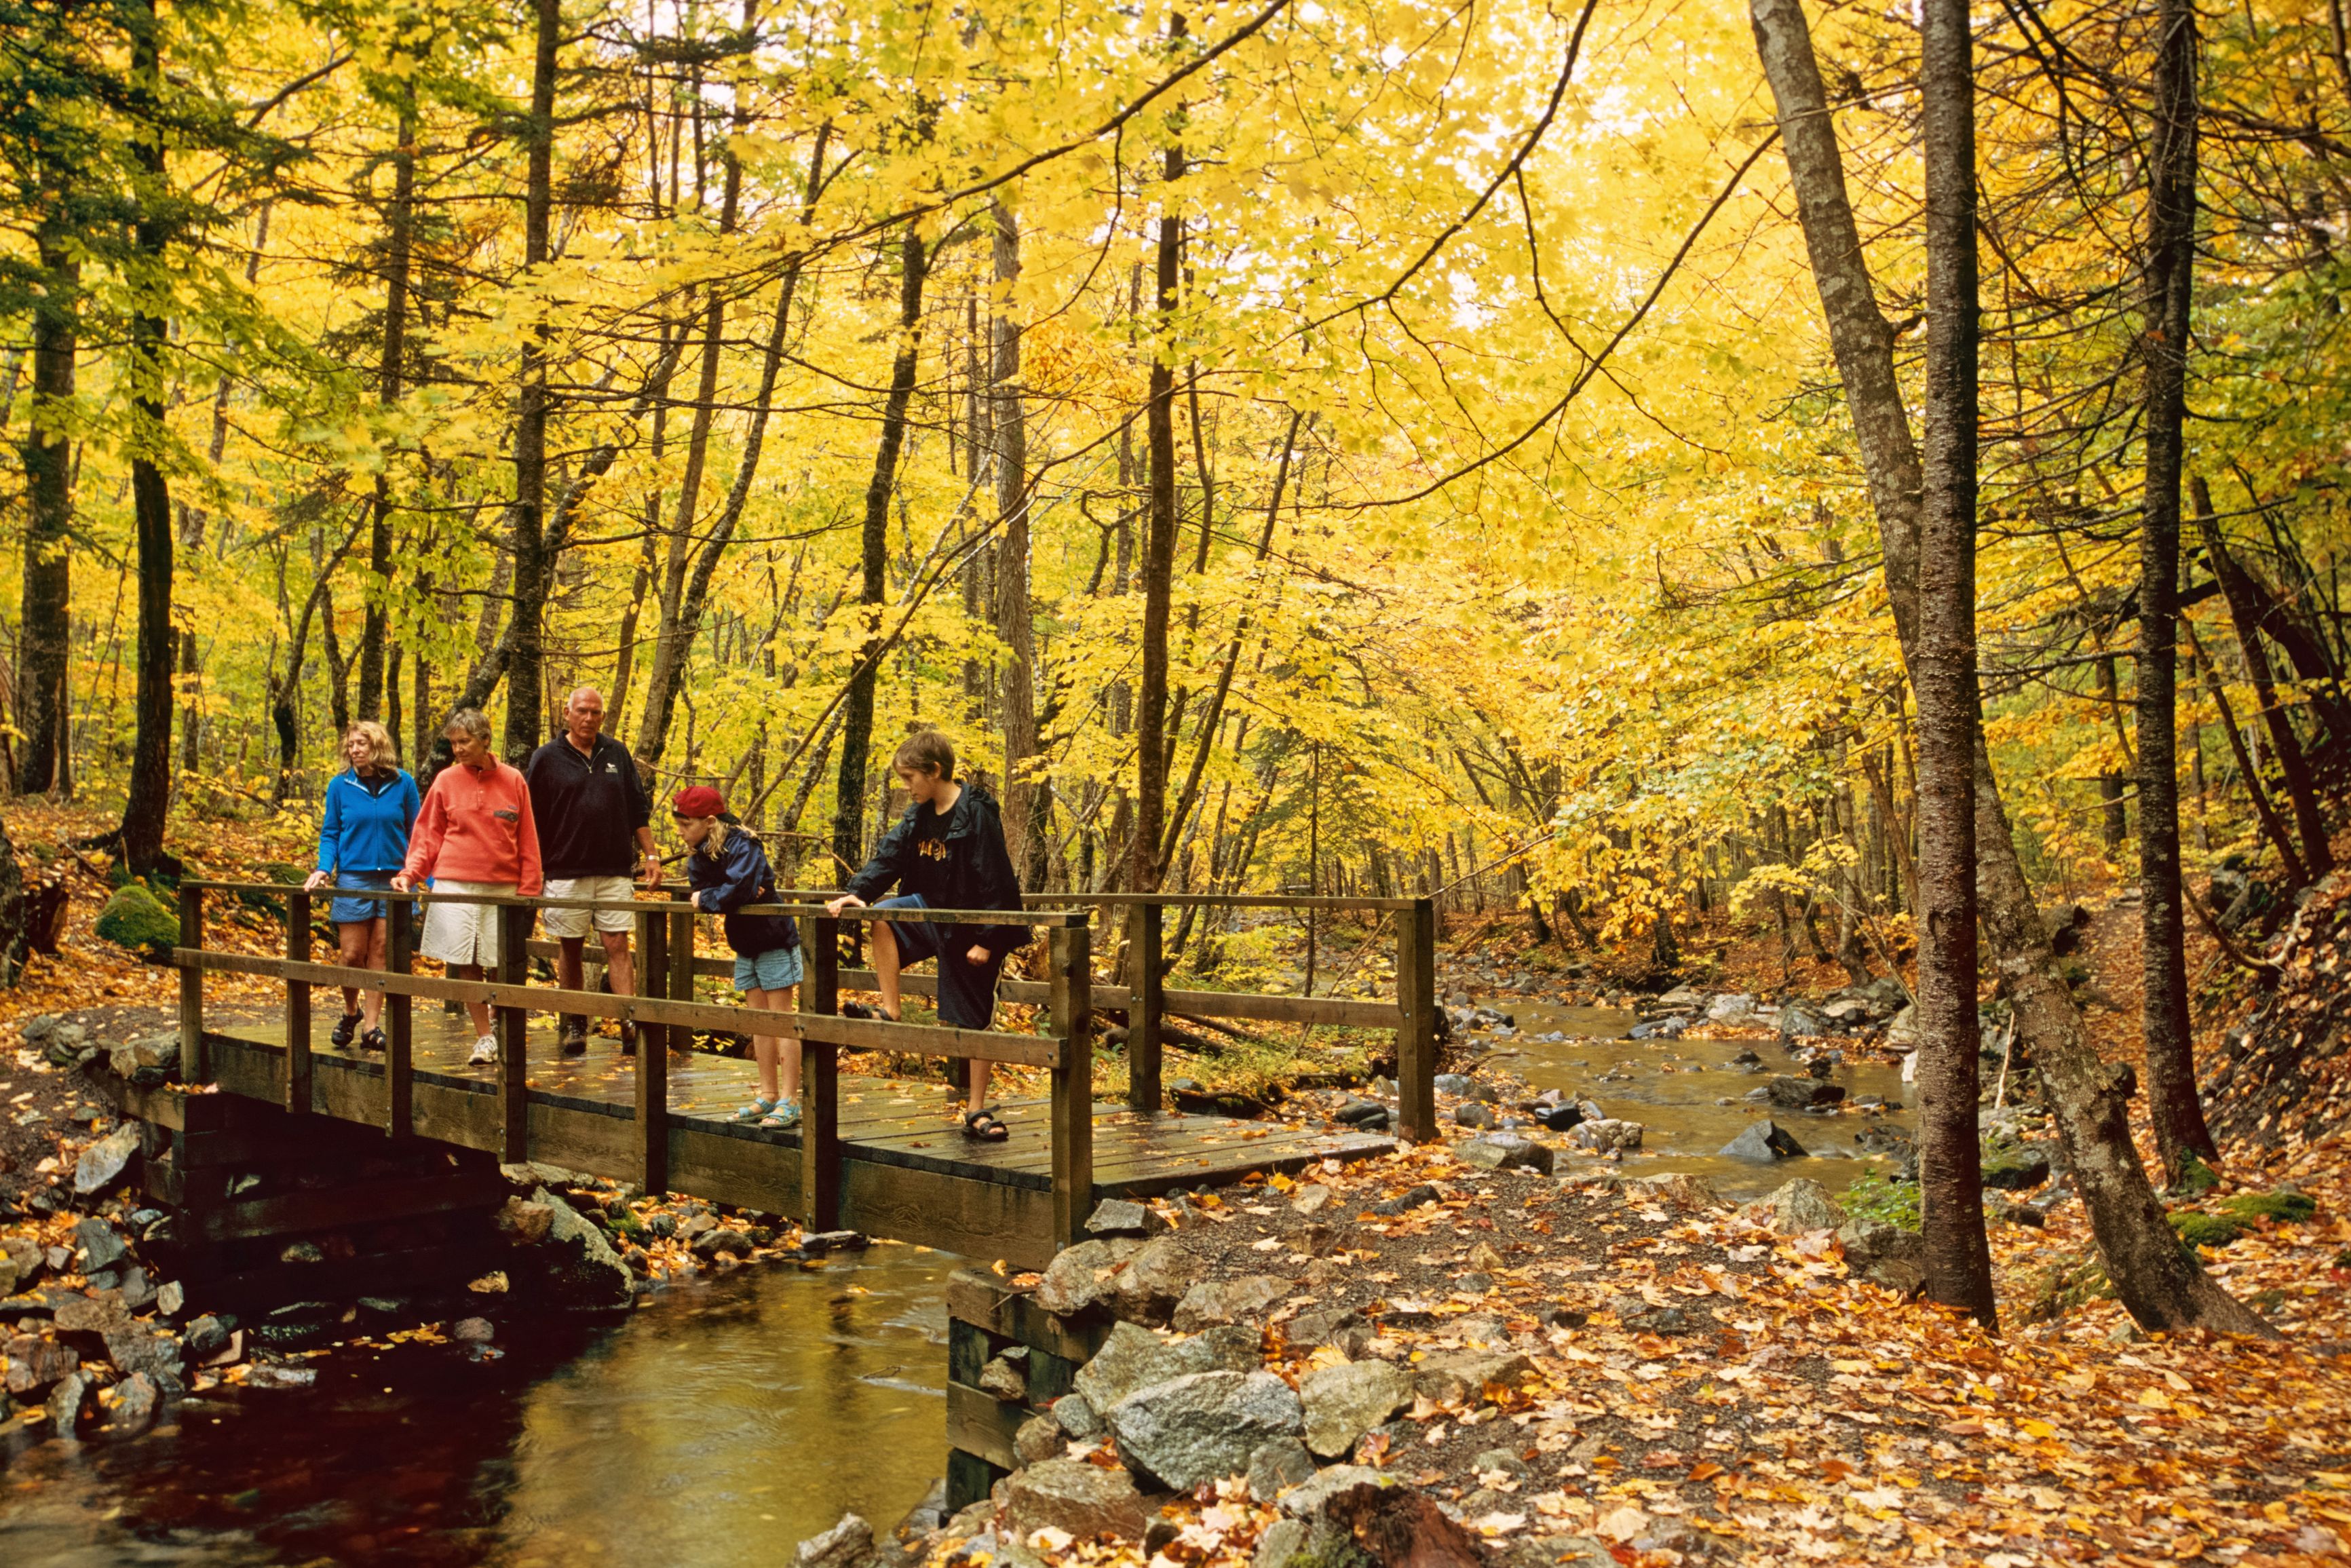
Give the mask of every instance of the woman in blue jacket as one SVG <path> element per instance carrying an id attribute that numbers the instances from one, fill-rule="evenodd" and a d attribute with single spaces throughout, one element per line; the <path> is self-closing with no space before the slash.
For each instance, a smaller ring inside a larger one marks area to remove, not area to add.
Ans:
<path id="1" fill-rule="evenodd" d="M 342 740 L 349 768 L 331 779 L 327 786 L 317 868 L 304 884 L 314 891 L 332 882 L 339 890 L 388 890 L 405 860 L 410 835 L 422 804 L 413 777 L 397 766 L 392 739 L 381 724 L 362 720 L 351 725 Z M 406 906 L 375 899 L 336 897 L 329 913 L 338 929 L 341 964 L 348 967 L 384 968 L 390 918 L 405 916 Z M 363 1049 L 381 1051 L 386 1043 L 379 1023 L 383 997 L 380 990 L 365 993 L 364 1032 L 358 988 L 342 987 L 343 1012 L 329 1038 L 336 1048 L 347 1048 L 357 1032 Z"/>
<path id="2" fill-rule="evenodd" d="M 775 901 L 774 876 L 758 838 L 727 819 L 723 797 L 714 789 L 698 785 L 680 791 L 674 802 L 673 815 L 690 852 L 686 857 L 692 903 L 697 911 L 723 915 L 725 935 L 736 956 L 734 983 L 749 1008 L 791 1013 L 804 966 L 796 924 L 789 915 L 741 913 L 746 905 Z M 799 1119 L 801 1054 L 797 1036 L 755 1035 L 753 1044 L 760 1086 L 754 1102 L 739 1110 L 736 1119 L 775 1130 L 793 1126 Z"/>

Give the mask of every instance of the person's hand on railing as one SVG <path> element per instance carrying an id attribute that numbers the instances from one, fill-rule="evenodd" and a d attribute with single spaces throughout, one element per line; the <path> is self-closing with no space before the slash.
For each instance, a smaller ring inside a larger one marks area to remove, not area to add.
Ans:
<path id="1" fill-rule="evenodd" d="M 311 873 L 301 885 L 305 892 L 315 892 L 327 885 L 331 879 L 329 872 L 319 870 Z"/>
<path id="2" fill-rule="evenodd" d="M 968 962 L 975 967 L 983 967 L 988 963 L 991 956 L 989 949 L 975 944 L 967 950 L 967 956 Z"/>
<path id="3" fill-rule="evenodd" d="M 862 908 L 866 906 L 865 900 L 853 894 L 846 894 L 829 902 L 825 906 L 829 915 L 837 917 L 846 909 L 853 907 Z"/>
<path id="4" fill-rule="evenodd" d="M 413 891 L 417 881 L 403 870 L 392 878 L 391 886 L 393 891 L 403 894 Z"/>
<path id="5" fill-rule="evenodd" d="M 656 852 L 647 849 L 643 857 L 643 885 L 649 892 L 659 892 L 663 881 L 663 860 Z"/>

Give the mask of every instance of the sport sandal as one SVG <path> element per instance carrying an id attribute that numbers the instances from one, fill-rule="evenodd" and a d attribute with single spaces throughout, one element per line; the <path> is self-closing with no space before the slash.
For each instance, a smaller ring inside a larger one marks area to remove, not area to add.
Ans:
<path id="1" fill-rule="evenodd" d="M 731 1119 L 735 1122 L 747 1124 L 757 1123 L 774 1113 L 778 1105 L 785 1103 L 779 1098 L 772 1100 L 755 1095 L 753 1102 L 738 1110 Z"/>
<path id="2" fill-rule="evenodd" d="M 798 1126 L 801 1120 L 801 1109 L 795 1102 L 789 1100 L 778 1100 L 770 1113 L 760 1119 L 758 1124 L 762 1130 L 789 1130 Z"/>
<path id="3" fill-rule="evenodd" d="M 381 1028 L 370 1028 L 360 1036 L 360 1044 L 362 1051 L 372 1052 L 382 1052 L 388 1050 L 388 1042 Z"/>
<path id="4" fill-rule="evenodd" d="M 993 1106 L 966 1113 L 962 1119 L 962 1130 L 966 1137 L 977 1141 L 1000 1142 L 1008 1138 L 1008 1128 L 995 1113 Z"/>
<path id="5" fill-rule="evenodd" d="M 357 1012 L 348 1012 L 341 1015 L 334 1026 L 329 1037 L 332 1047 L 339 1050 L 345 1049 L 350 1045 L 359 1028 L 361 1015 Z"/>

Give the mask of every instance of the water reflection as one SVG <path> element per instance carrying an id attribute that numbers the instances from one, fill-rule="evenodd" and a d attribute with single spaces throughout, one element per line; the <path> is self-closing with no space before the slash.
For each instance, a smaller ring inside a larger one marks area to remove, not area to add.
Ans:
<path id="1" fill-rule="evenodd" d="M 316 1388 L 190 1400 L 168 1426 L 131 1445 L 37 1445 L 0 1473 L 0 1563 L 14 1568 L 70 1568 L 120 1563 L 233 1565 L 311 1563 L 552 1567 L 641 1560 L 726 1566 L 771 1563 L 852 1507 L 885 1529 L 917 1501 L 944 1467 L 945 1283 L 955 1260 L 905 1247 L 878 1247 L 862 1257 L 809 1269 L 770 1264 L 677 1287 L 616 1326 L 525 1324 L 502 1336 L 505 1357 L 475 1364 L 452 1345 L 340 1354 L 320 1360 Z"/>

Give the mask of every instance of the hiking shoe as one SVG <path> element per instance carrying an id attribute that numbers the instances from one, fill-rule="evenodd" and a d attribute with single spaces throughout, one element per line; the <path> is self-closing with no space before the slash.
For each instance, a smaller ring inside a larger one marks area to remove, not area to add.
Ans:
<path id="1" fill-rule="evenodd" d="M 349 1048 L 357 1031 L 360 1019 L 360 1014 L 354 1012 L 340 1015 L 329 1036 L 332 1047 L 339 1050 Z"/>
<path id="2" fill-rule="evenodd" d="M 468 1063 L 472 1066 L 493 1065 L 498 1061 L 497 1045 L 493 1036 L 484 1035 L 475 1040 Z"/>

